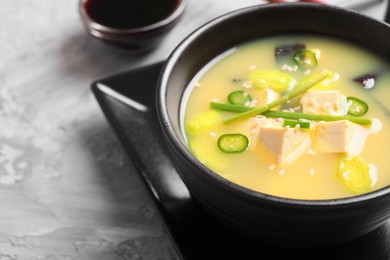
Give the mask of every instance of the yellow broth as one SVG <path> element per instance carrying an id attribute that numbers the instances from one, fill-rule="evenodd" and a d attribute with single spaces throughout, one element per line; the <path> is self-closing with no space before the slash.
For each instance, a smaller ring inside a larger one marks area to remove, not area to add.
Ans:
<path id="1" fill-rule="evenodd" d="M 314 50 L 320 50 L 318 65 L 310 74 L 314 74 L 326 70 L 340 74 L 339 80 L 332 85 L 332 89 L 336 89 L 347 96 L 354 96 L 364 100 L 369 106 L 369 112 L 363 117 L 379 119 L 383 125 L 380 132 L 368 136 L 363 152 L 359 156 L 377 167 L 377 180 L 372 190 L 379 189 L 390 184 L 390 173 L 388 156 L 390 152 L 390 121 L 388 116 L 390 109 L 390 103 L 387 99 L 390 95 L 390 72 L 388 64 L 372 53 L 356 45 L 333 38 L 316 35 L 288 35 L 270 37 L 253 41 L 239 46 L 217 57 L 198 73 L 187 89 L 182 102 L 182 128 L 185 133 L 190 150 L 201 162 L 221 176 L 235 183 L 256 191 L 281 197 L 312 200 L 341 198 L 357 195 L 343 185 L 337 175 L 339 160 L 346 154 L 342 153 L 305 153 L 292 163 L 287 165 L 275 164 L 274 160 L 261 145 L 238 154 L 227 154 L 219 150 L 216 144 L 219 136 L 226 133 L 235 133 L 240 132 L 241 124 L 245 124 L 245 120 L 239 120 L 230 124 L 221 123 L 224 119 L 231 118 L 236 113 L 210 109 L 210 100 L 226 102 L 227 97 L 232 91 L 245 89 L 251 96 L 256 96 L 257 88 L 243 89 L 243 82 L 248 81 L 248 76 L 253 69 L 280 69 L 281 65 L 276 62 L 274 50 L 276 46 L 298 43 L 304 43 L 307 49 Z M 381 71 L 373 89 L 365 89 L 351 79 L 374 71 Z M 189 132 L 187 124 L 196 118 L 205 114 L 214 121 L 211 125 L 195 133 Z M 298 80 L 304 76 L 302 72 L 288 72 L 284 71 Z"/>

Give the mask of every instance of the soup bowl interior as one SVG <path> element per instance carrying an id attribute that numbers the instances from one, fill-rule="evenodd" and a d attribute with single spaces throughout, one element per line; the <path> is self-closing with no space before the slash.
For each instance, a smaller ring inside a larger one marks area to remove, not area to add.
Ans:
<path id="1" fill-rule="evenodd" d="M 301 247 L 325 246 L 344 242 L 362 236 L 382 225 L 390 217 L 390 189 L 386 188 L 362 195 L 343 199 L 325 200 L 301 200 L 277 197 L 257 192 L 235 184 L 221 177 L 206 167 L 193 157 L 187 146 L 181 127 L 180 111 L 183 93 L 194 76 L 212 59 L 222 53 L 242 43 L 267 36 L 297 33 L 327 35 L 351 41 L 377 53 L 386 61 L 390 61 L 390 28 L 386 24 L 359 14 L 332 6 L 294 3 L 255 6 L 238 10 L 215 19 L 196 30 L 180 43 L 168 58 L 161 72 L 157 89 L 157 111 L 163 135 L 168 145 L 174 163 L 181 177 L 197 201 L 213 216 L 230 228 L 241 234 L 266 243 L 286 246 Z"/>

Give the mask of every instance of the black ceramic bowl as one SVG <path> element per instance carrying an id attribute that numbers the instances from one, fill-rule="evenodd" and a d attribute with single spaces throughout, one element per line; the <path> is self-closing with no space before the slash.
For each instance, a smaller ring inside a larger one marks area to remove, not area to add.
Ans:
<path id="1" fill-rule="evenodd" d="M 79 0 L 79 11 L 84 25 L 88 33 L 94 37 L 101 40 L 110 45 L 117 47 L 130 53 L 143 53 L 154 49 L 179 20 L 184 12 L 186 4 L 186 0 L 157 0 L 143 1 L 145 5 L 138 6 L 140 1 L 131 1 Z M 143 17 L 151 21 L 138 24 L 139 17 Z M 147 10 L 148 14 L 144 13 Z"/>
<path id="2" fill-rule="evenodd" d="M 344 242 L 366 234 L 384 224 L 390 216 L 390 187 L 359 196 L 349 198 L 330 200 L 299 200 L 272 196 L 251 190 L 235 184 L 221 177 L 196 160 L 190 152 L 180 129 L 179 113 L 181 98 L 186 87 L 195 74 L 209 61 L 221 53 L 239 44 L 255 38 L 270 35 L 290 33 L 314 33 L 334 36 L 353 41 L 375 51 L 386 60 L 390 61 L 390 27 L 386 24 L 351 11 L 335 7 L 315 4 L 290 3 L 263 5 L 246 8 L 230 13 L 211 21 L 188 36 L 170 55 L 161 72 L 157 89 L 157 110 L 163 134 L 181 177 L 197 201 L 210 213 L 229 228 L 263 242 L 284 246 L 299 247 L 325 246 Z"/>

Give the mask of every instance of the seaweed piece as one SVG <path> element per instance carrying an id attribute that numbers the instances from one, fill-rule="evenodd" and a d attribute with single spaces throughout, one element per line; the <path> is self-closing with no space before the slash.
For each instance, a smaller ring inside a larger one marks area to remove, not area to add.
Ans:
<path id="1" fill-rule="evenodd" d="M 377 72 L 371 72 L 373 73 L 369 73 L 358 76 L 354 78 L 353 77 L 353 82 L 354 81 L 361 84 L 365 89 L 370 89 L 374 87 L 377 79 L 379 75 L 379 73 Z"/>
<path id="2" fill-rule="evenodd" d="M 289 56 L 298 50 L 305 49 L 306 47 L 307 46 L 303 43 L 296 43 L 292 44 L 289 44 L 278 46 L 275 47 L 275 56 L 276 58 Z"/>

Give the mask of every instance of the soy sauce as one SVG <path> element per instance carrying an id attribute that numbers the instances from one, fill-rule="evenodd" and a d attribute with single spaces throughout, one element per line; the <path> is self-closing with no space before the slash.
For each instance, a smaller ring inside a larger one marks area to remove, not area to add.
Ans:
<path id="1" fill-rule="evenodd" d="M 164 19 L 172 13 L 179 4 L 179 0 L 86 0 L 84 5 L 88 14 L 93 20 L 102 25 L 109 27 L 121 29 L 128 29 L 150 25 Z"/>

